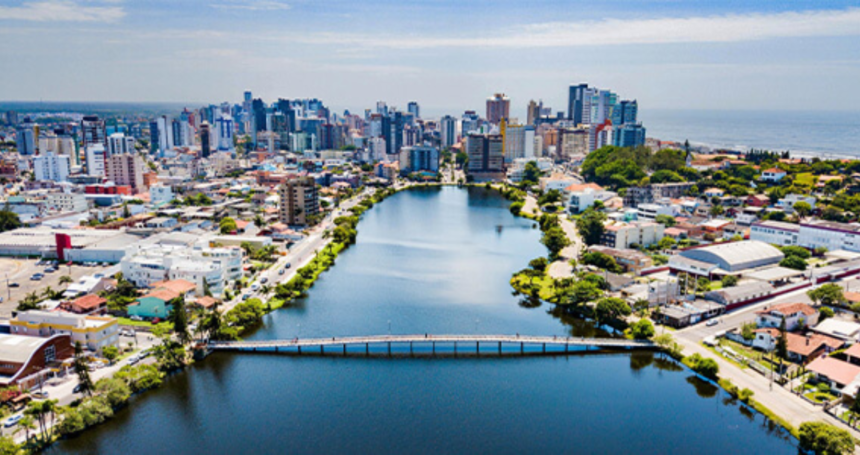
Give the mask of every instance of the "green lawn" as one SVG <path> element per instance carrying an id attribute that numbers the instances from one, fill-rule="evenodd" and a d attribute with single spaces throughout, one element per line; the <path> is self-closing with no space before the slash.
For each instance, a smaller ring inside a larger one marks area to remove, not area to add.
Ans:
<path id="1" fill-rule="evenodd" d="M 801 173 L 795 175 L 795 182 L 804 185 L 809 186 L 813 186 L 817 181 L 816 177 L 811 173 Z"/>
<path id="2" fill-rule="evenodd" d="M 822 403 L 831 401 L 837 398 L 829 393 L 814 391 L 816 392 L 809 392 L 804 394 L 804 398 L 805 397 L 817 403 Z"/>
<path id="3" fill-rule="evenodd" d="M 117 318 L 120 325 L 132 326 L 137 327 L 142 327 L 153 328 L 157 326 L 166 328 L 172 330 L 172 325 L 168 322 L 161 322 L 155 325 L 150 322 L 146 321 L 136 321 L 129 318 L 120 317 Z"/>

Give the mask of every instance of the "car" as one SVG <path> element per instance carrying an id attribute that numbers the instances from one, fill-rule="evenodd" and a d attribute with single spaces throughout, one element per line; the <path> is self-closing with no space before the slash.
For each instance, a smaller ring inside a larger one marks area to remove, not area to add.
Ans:
<path id="1" fill-rule="evenodd" d="M 136 315 L 132 315 L 130 318 L 131 320 L 136 321 L 142 321 L 142 317 Z"/>
<path id="2" fill-rule="evenodd" d="M 285 266 L 285 269 L 287 269 L 291 268 L 291 263 L 288 262 Z"/>
<path id="3" fill-rule="evenodd" d="M 11 427 L 15 425 L 23 418 L 23 414 L 18 414 L 10 417 L 4 421 L 4 427 Z"/>
<path id="4" fill-rule="evenodd" d="M 249 297 L 250 299 L 250 294 L 245 294 L 242 296 L 242 300 L 244 301 L 248 299 Z"/>
<path id="5" fill-rule="evenodd" d="M 9 282 L 9 287 L 12 288 L 16 288 L 20 287 L 20 284 L 16 282 L 11 282 L 10 284 Z"/>
<path id="6" fill-rule="evenodd" d="M 267 277 L 263 277 L 260 282 L 263 284 L 267 283 L 268 282 L 268 278 Z"/>
<path id="7" fill-rule="evenodd" d="M 33 391 L 35 392 L 30 392 L 30 396 L 41 399 L 46 399 L 50 396 L 49 395 L 47 391 Z"/>
<path id="8" fill-rule="evenodd" d="M 45 269 L 44 270 L 45 273 L 52 273 L 57 271 L 58 270 L 54 267 L 52 266 Z"/>
<path id="9" fill-rule="evenodd" d="M 285 267 L 283 270 L 282 268 L 279 272 L 278 271 L 279 275 L 284 275 L 286 271 Z"/>
<path id="10" fill-rule="evenodd" d="M 711 319 L 706 322 L 706 326 L 713 326 L 718 324 L 720 322 L 716 319 Z"/>
<path id="11" fill-rule="evenodd" d="M 35 274 L 30 277 L 30 280 L 35 281 L 40 281 L 43 277 L 43 275 L 39 274 Z"/>
<path id="12" fill-rule="evenodd" d="M 141 360 L 139 356 L 137 355 L 133 355 L 135 356 L 131 356 L 128 360 L 129 365 L 134 365 L 140 361 Z"/>
<path id="13" fill-rule="evenodd" d="M 73 390 L 73 393 L 79 393 L 82 391 L 83 387 L 83 385 L 81 384 L 79 384 L 75 386 Z"/>
<path id="14" fill-rule="evenodd" d="M 253 283 L 251 286 L 251 290 L 253 291 L 257 291 L 260 287 L 260 284 L 258 283 Z"/>

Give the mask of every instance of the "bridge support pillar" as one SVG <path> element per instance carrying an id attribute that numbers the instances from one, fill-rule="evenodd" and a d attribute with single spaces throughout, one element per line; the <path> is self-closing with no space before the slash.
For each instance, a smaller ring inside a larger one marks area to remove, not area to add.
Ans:
<path id="1" fill-rule="evenodd" d="M 391 355 L 391 342 L 388 342 L 388 354 L 390 358 Z"/>
<path id="2" fill-rule="evenodd" d="M 302 351 L 301 346 L 297 346 L 297 352 L 300 356 L 302 353 Z"/>
<path id="3" fill-rule="evenodd" d="M 502 353 L 502 343 L 501 340 L 498 344 L 498 352 L 500 356 Z"/>
<path id="4" fill-rule="evenodd" d="M 413 355 L 413 342 L 410 341 L 410 355 Z"/>
<path id="5" fill-rule="evenodd" d="M 321 344 L 320 347 L 320 355 L 324 355 L 324 345 Z"/>
<path id="6" fill-rule="evenodd" d="M 346 356 L 346 350 L 347 348 L 345 342 L 343 345 L 343 355 Z"/>
<path id="7" fill-rule="evenodd" d="M 456 357 L 457 353 L 457 343 L 455 340 L 454 345 L 454 354 Z"/>
<path id="8" fill-rule="evenodd" d="M 433 341 L 432 344 L 432 354 L 435 355 L 435 341 Z"/>
<path id="9" fill-rule="evenodd" d="M 542 346 L 542 349 L 543 353 L 546 353 L 546 343 L 544 342 Z"/>
<path id="10" fill-rule="evenodd" d="M 522 356 L 524 353 L 524 344 L 525 343 L 521 342 L 521 347 L 520 352 Z"/>
<path id="11" fill-rule="evenodd" d="M 569 345 L 568 343 L 565 343 L 565 353 L 568 353 Z"/>
<path id="12" fill-rule="evenodd" d="M 366 356 L 369 356 L 369 343 L 366 343 Z"/>
<path id="13" fill-rule="evenodd" d="M 476 341 L 476 356 L 478 356 L 480 355 L 479 342 L 480 341 Z"/>

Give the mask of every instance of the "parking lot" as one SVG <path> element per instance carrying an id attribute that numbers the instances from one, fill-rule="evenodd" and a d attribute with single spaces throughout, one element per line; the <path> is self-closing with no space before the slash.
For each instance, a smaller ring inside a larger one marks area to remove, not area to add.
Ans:
<path id="1" fill-rule="evenodd" d="M 61 276 L 68 275 L 75 281 L 84 276 L 102 272 L 108 267 L 96 266 L 65 265 L 57 266 L 57 271 L 50 273 L 45 273 L 45 269 L 49 267 L 48 265 L 37 265 L 38 260 L 32 259 L 0 258 L 0 296 L 4 300 L 0 305 L 0 317 L 8 318 L 24 296 L 33 291 L 40 293 L 49 286 L 55 290 L 64 290 L 67 285 L 60 285 L 59 281 Z M 40 280 L 31 280 L 31 276 L 39 272 L 43 273 L 44 277 Z"/>

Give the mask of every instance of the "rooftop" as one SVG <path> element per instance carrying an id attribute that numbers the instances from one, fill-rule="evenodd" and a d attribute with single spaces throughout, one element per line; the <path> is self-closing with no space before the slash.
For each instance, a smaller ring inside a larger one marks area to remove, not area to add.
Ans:
<path id="1" fill-rule="evenodd" d="M 860 373 L 860 367 L 837 359 L 832 357 L 821 357 L 808 364 L 807 369 L 820 375 L 825 376 L 831 380 L 844 385 L 851 383 Z"/>

